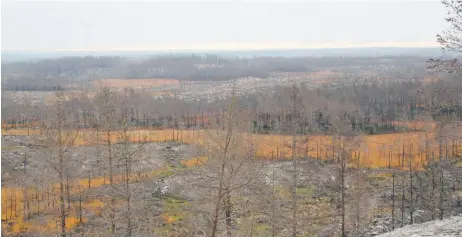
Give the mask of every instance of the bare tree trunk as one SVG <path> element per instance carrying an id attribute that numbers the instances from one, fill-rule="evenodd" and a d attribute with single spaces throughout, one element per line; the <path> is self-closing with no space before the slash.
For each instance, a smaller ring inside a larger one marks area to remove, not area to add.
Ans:
<path id="1" fill-rule="evenodd" d="M 413 160 L 412 153 L 412 147 L 413 149 L 412 143 L 410 147 L 409 162 L 409 174 L 410 178 L 409 182 L 410 188 L 410 224 L 413 224 L 414 220 L 413 219 L 413 214 L 414 210 L 413 203 L 414 202 L 413 197 L 413 180 L 412 163 L 412 158 Z"/>
<path id="2" fill-rule="evenodd" d="M 275 211 L 276 199 L 275 180 L 275 174 L 274 163 L 272 166 L 272 191 L 271 196 L 272 194 L 271 213 L 271 236 L 274 237 L 276 236 L 276 224 Z"/>
<path id="3" fill-rule="evenodd" d="M 63 115 L 63 110 L 62 112 L 60 107 L 60 111 L 58 113 L 58 122 L 60 123 L 58 126 L 58 139 L 59 139 L 58 143 L 59 155 L 58 153 L 59 165 L 59 171 L 58 169 L 60 184 L 59 192 L 60 204 L 61 228 L 61 237 L 65 237 L 66 235 L 66 223 L 65 202 L 65 192 L 64 187 L 65 189 L 64 164 L 64 157 L 63 144 L 62 129 L 63 125 L 62 123 L 64 122 L 62 117 Z"/>
<path id="4" fill-rule="evenodd" d="M 221 161 L 219 176 L 220 177 L 219 182 L 219 184 L 217 192 L 217 196 L 215 204 L 214 213 L 212 219 L 211 233 L 210 235 L 211 237 L 215 237 L 216 235 L 217 228 L 219 216 L 219 212 L 221 208 L 222 199 L 224 194 L 224 183 L 226 163 L 226 159 L 231 138 L 232 134 L 232 129 L 233 129 L 230 125 L 229 127 L 226 136 L 225 144 L 223 152 L 223 157 Z"/>
<path id="5" fill-rule="evenodd" d="M 295 134 L 293 137 L 292 146 L 293 144 L 292 151 L 292 168 L 293 170 L 291 195 L 292 197 L 292 219 L 293 217 L 292 224 L 292 237 L 296 237 L 297 233 L 297 195 L 296 191 L 297 183 L 297 161 L 295 156 L 296 148 L 295 150 L 296 141 Z"/>
<path id="6" fill-rule="evenodd" d="M 113 188 L 114 190 L 113 170 L 112 158 L 112 149 L 111 138 L 110 129 L 108 129 L 107 132 L 107 146 L 108 150 L 109 174 L 109 184 L 112 190 Z M 110 206 L 110 213 L 111 233 L 115 235 L 115 227 L 116 229 L 115 222 L 115 200 L 116 202 L 114 195 L 111 195 Z M 107 121 L 111 121 L 109 117 Z"/>
<path id="7" fill-rule="evenodd" d="M 395 175 L 395 168 L 393 168 L 392 175 L 392 209 L 391 213 L 392 217 L 392 230 L 396 229 L 395 228 Z"/>
<path id="8" fill-rule="evenodd" d="M 231 199 L 231 194 L 229 188 L 229 183 L 225 188 L 225 192 L 226 194 L 224 202 L 225 211 L 226 227 L 226 235 L 227 237 L 231 237 L 232 236 L 231 232 L 232 224 L 232 216 L 231 218 L 232 213 L 231 206 L 232 208 Z"/>
<path id="9" fill-rule="evenodd" d="M 66 179 L 66 189 L 67 203 L 67 205 L 68 203 L 67 208 L 70 213 L 71 204 L 70 197 L 70 191 L 69 178 L 67 174 Z"/>
<path id="10" fill-rule="evenodd" d="M 435 198 L 436 192 L 436 188 L 435 171 L 435 164 L 434 153 L 432 153 L 432 162 L 430 168 L 431 166 L 431 170 L 432 188 L 432 220 L 436 219 L 435 218 L 436 206 L 436 202 L 434 198 Z"/>
<path id="11" fill-rule="evenodd" d="M 402 176 L 402 181 L 401 183 L 402 187 L 401 206 L 401 227 L 405 226 L 404 225 L 405 219 L 404 220 L 405 204 L 405 178 L 406 177 Z M 402 164 L 400 165 L 404 166 L 404 155 L 405 157 L 404 148 L 404 144 L 403 142 L 402 159 Z"/>
<path id="12" fill-rule="evenodd" d="M 131 178 L 132 156 L 128 148 L 129 137 L 128 132 L 128 111 L 127 108 L 124 117 L 124 122 L 123 131 L 124 135 L 123 152 L 122 152 L 125 163 L 125 178 L 126 184 L 125 182 L 126 188 L 126 203 L 127 207 L 126 211 L 127 227 L 127 237 L 131 237 L 132 235 L 132 222 L 131 217 L 132 219 L 131 206 L 131 197 L 130 176 Z M 126 93 L 125 96 L 126 98 Z"/>
<path id="13" fill-rule="evenodd" d="M 28 206 L 29 199 L 28 201 L 28 196 L 27 177 L 27 153 L 24 154 L 24 159 L 23 163 L 24 167 L 24 180 L 22 189 L 23 193 L 23 219 L 25 220 L 28 215 L 27 213 L 28 211 L 28 209 L 27 209 L 29 205 Z"/>
<path id="14" fill-rule="evenodd" d="M 80 225 L 83 224 L 82 215 L 82 195 L 80 189 L 79 192 L 79 223 Z"/>
<path id="15" fill-rule="evenodd" d="M 223 187 L 223 183 L 225 168 L 225 163 L 223 159 L 221 166 L 220 173 L 220 178 L 219 185 L 217 193 L 217 199 L 215 203 L 214 212 L 212 218 L 212 222 L 210 234 L 210 237 L 215 237 L 216 235 L 217 228 L 219 216 L 220 207 L 221 203 L 221 199 Z"/>
<path id="16" fill-rule="evenodd" d="M 347 236 L 345 230 L 345 170 L 346 166 L 345 161 L 345 151 L 344 144 L 343 145 L 341 153 L 341 178 L 341 235 L 342 237 L 346 237 Z"/>
<path id="17" fill-rule="evenodd" d="M 439 218 L 441 221 L 444 217 L 444 209 L 443 205 L 444 201 L 444 172 L 442 168 L 441 167 L 440 182 L 440 186 L 439 209 Z"/>
<path id="18" fill-rule="evenodd" d="M 294 84 L 293 88 L 292 103 L 293 101 L 292 114 L 291 122 L 292 130 L 292 159 L 292 185 L 291 189 L 292 207 L 291 205 L 292 211 L 292 228 L 291 237 L 297 237 L 297 223 L 298 225 L 297 216 L 297 194 L 296 190 L 297 186 L 297 160 L 296 156 L 297 130 L 296 126 L 297 124 L 296 118 L 298 98 L 298 89 Z"/>

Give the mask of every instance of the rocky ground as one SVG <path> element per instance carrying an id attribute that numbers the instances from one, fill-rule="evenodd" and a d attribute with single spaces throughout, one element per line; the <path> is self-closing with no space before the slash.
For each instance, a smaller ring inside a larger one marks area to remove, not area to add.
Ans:
<path id="1" fill-rule="evenodd" d="M 2 158 L 2 186 L 12 186 L 19 185 L 15 182 L 24 174 L 25 169 L 30 177 L 41 177 L 44 171 L 51 172 L 49 162 L 54 154 L 53 150 L 43 148 L 35 143 L 33 137 L 23 136 L 2 136 L 2 148 L 1 152 Z M 151 171 L 166 165 L 178 165 L 182 159 L 189 159 L 197 155 L 197 149 L 191 145 L 181 144 L 174 142 L 159 143 L 131 144 L 129 148 L 135 155 L 133 169 L 137 172 Z M 90 174 L 93 178 L 103 175 L 100 171 L 105 162 L 102 158 L 107 151 L 105 146 L 96 147 L 96 146 L 72 147 L 66 153 L 69 158 L 70 176 L 76 178 L 87 178 Z M 120 159 L 121 153 L 120 148 L 115 145 L 113 147 L 115 167 L 122 169 Z M 26 158 L 26 164 L 23 163 Z"/>
<path id="2" fill-rule="evenodd" d="M 441 237 L 449 237 L 462 236 L 462 216 L 455 216 L 447 219 L 428 222 L 420 224 L 410 225 L 395 230 L 391 232 L 376 236 L 378 237 L 422 237 L 426 236 Z"/>

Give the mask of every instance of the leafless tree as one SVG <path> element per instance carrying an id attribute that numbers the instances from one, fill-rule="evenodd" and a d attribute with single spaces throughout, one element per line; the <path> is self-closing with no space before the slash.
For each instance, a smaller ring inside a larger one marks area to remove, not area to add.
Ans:
<path id="1" fill-rule="evenodd" d="M 254 167 L 254 151 L 252 143 L 252 138 L 242 131 L 247 130 L 241 127 L 241 122 L 239 118 L 238 106 L 234 98 L 233 98 L 224 111 L 223 121 L 217 124 L 217 129 L 213 129 L 208 132 L 205 137 L 204 145 L 208 159 L 199 175 L 205 178 L 206 185 L 199 185 L 199 187 L 209 191 L 210 195 L 204 197 L 205 201 L 212 205 L 210 212 L 206 211 L 206 215 L 209 220 L 208 229 L 208 236 L 212 237 L 217 236 L 220 230 L 220 223 L 224 224 L 226 236 L 233 236 L 233 231 L 235 224 L 235 219 L 247 213 L 245 207 L 248 201 L 242 200 L 234 200 L 234 195 L 244 192 L 246 188 L 252 181 L 255 174 L 252 170 Z"/>
<path id="2" fill-rule="evenodd" d="M 443 50 L 446 51 L 456 53 L 456 56 L 460 56 L 462 52 L 462 1 L 458 0 L 443 0 L 442 3 L 447 10 L 447 16 L 445 19 L 448 24 L 449 22 L 449 29 L 440 34 L 437 35 L 437 40 L 439 44 L 441 44 Z M 430 59 L 428 69 L 432 70 L 443 71 L 458 74 L 462 72 L 462 66 L 460 61 L 456 58 L 450 60 L 440 59 Z"/>
<path id="3" fill-rule="evenodd" d="M 68 180 L 69 170 L 68 168 L 71 150 L 74 142 L 78 134 L 79 133 L 68 129 L 73 127 L 73 121 L 70 119 L 69 112 L 66 107 L 66 94 L 62 91 L 58 90 L 55 94 L 55 103 L 50 110 L 52 117 L 44 123 L 45 135 L 46 135 L 45 140 L 42 141 L 49 151 L 45 159 L 48 165 L 55 171 L 58 176 L 59 184 L 59 201 L 60 223 L 60 236 L 65 237 L 66 235 L 66 217 L 67 213 L 65 207 L 66 189 L 67 185 L 65 180 Z"/>

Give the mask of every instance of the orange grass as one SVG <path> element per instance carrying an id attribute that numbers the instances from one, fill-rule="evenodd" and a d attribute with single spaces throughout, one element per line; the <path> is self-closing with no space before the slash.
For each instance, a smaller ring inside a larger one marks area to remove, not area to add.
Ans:
<path id="1" fill-rule="evenodd" d="M 1 134 L 2 136 L 6 135 L 13 136 L 24 136 L 40 134 L 40 131 L 35 129 L 20 128 L 18 129 L 3 129 L 1 130 Z"/>
<path id="2" fill-rule="evenodd" d="M 358 144 L 351 148 L 352 154 L 356 152 L 360 159 L 360 167 L 375 168 L 395 167 L 408 166 L 411 161 L 414 168 L 421 168 L 431 156 L 432 152 L 439 155 L 438 145 L 435 141 L 435 132 L 419 132 L 392 134 L 369 135 L 359 137 L 357 142 Z M 129 131 L 129 140 L 132 142 L 153 142 L 178 141 L 189 144 L 195 144 L 204 145 L 204 141 L 207 137 L 207 130 L 176 130 L 169 129 L 165 130 L 137 130 Z M 269 159 L 289 159 L 292 157 L 290 145 L 292 141 L 292 136 L 288 135 L 277 135 L 249 134 L 254 142 L 255 155 L 260 158 Z M 323 159 L 331 159 L 338 154 L 339 149 L 338 138 L 334 142 L 331 136 L 321 136 L 308 136 L 306 144 L 304 141 L 307 137 L 298 137 L 299 142 L 296 151 L 296 157 L 304 157 L 308 156 Z M 113 143 L 120 141 L 122 136 L 119 132 L 110 132 L 109 137 L 106 132 L 98 132 L 88 129 L 79 131 L 73 145 L 77 146 L 88 145 L 105 144 L 109 138 Z M 27 130 L 16 129 L 6 131 L 2 134 L 22 134 L 27 133 Z M 443 148 L 444 152 L 443 156 L 450 156 L 453 148 L 452 141 L 448 141 L 448 154 L 446 154 L 446 147 Z M 459 144 L 454 144 L 458 154 L 461 149 Z M 404 144 L 404 160 L 402 156 L 403 148 Z M 421 123 L 418 126 L 423 127 L 425 123 Z M 426 145 L 424 141 L 432 141 Z M 417 126 L 413 123 L 408 126 Z M 36 129 L 33 134 L 37 134 Z"/>
<path id="3" fill-rule="evenodd" d="M 168 213 L 163 213 L 162 215 L 161 213 L 161 218 L 166 222 L 169 224 L 171 224 L 177 221 L 178 219 L 178 217 L 173 215 L 169 215 Z"/>
<path id="4" fill-rule="evenodd" d="M 38 122 L 34 122 L 18 123 L 17 124 L 7 123 L 2 122 L 1 125 L 1 129 L 13 129 L 13 126 L 15 126 L 15 128 L 33 128 L 39 125 L 39 123 Z"/>
<path id="5" fill-rule="evenodd" d="M 58 231 L 58 226 L 55 226 L 55 220 L 51 226 L 49 222 L 46 226 L 38 225 L 32 221 L 23 221 L 24 193 L 21 187 L 2 187 L 1 198 L 2 211 L 1 216 L 2 220 L 7 220 L 11 223 L 11 227 L 2 224 L 7 230 L 17 234 L 25 230 L 32 231 L 40 231 L 49 233 Z M 29 211 L 31 217 L 38 214 L 51 213 L 57 210 L 59 202 L 59 183 L 41 187 L 39 191 L 33 188 L 27 188 L 27 193 L 29 197 Z M 91 178 L 91 183 L 87 178 L 71 180 L 69 181 L 70 189 L 70 195 L 77 195 L 81 192 L 89 188 L 97 188 L 109 183 L 108 179 L 104 177 Z M 130 182 L 138 182 L 142 180 L 148 180 L 165 173 L 169 171 L 170 167 L 162 167 L 153 171 L 149 171 L 138 174 L 133 174 L 130 178 Z M 82 203 L 82 208 L 86 210 L 92 210 L 96 215 L 100 215 L 105 204 L 99 200 L 87 200 Z M 79 220 L 74 218 L 77 214 L 77 209 L 78 204 L 73 203 L 70 216 L 66 218 L 66 225 L 69 230 L 77 226 Z M 114 175 L 114 183 L 120 183 L 126 181 L 123 174 Z"/>

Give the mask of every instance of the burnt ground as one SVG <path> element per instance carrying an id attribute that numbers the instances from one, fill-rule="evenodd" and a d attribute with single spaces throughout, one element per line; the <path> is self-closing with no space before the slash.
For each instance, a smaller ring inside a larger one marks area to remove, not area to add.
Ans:
<path id="1" fill-rule="evenodd" d="M 154 215 L 151 228 L 162 236 L 179 236 L 178 233 L 188 233 L 192 218 L 196 226 L 208 226 L 206 222 L 197 217 L 198 209 L 207 210 L 208 206 L 203 204 L 208 197 L 213 196 L 213 191 L 207 186 L 211 184 L 208 176 L 213 173 L 208 166 L 187 168 L 180 165 L 181 160 L 198 156 L 201 150 L 194 146 L 171 142 L 164 143 L 149 143 L 140 145 L 130 145 L 130 149 L 136 151 L 136 171 L 147 172 L 163 167 L 172 167 L 153 179 L 138 183 L 133 186 L 134 199 L 141 200 L 150 212 L 139 216 L 145 218 L 150 215 Z M 299 211 L 299 228 L 301 233 L 314 233 L 318 236 L 338 236 L 341 222 L 340 187 L 340 168 L 338 164 L 314 159 L 305 159 L 298 162 L 297 174 L 298 178 L 297 187 Z M 384 169 L 359 169 L 348 168 L 345 175 L 346 228 L 351 236 L 374 236 L 392 230 L 392 170 Z M 290 224 L 290 188 L 292 181 L 292 163 L 288 161 L 271 162 L 259 160 L 250 172 L 254 181 L 241 191 L 236 191 L 236 197 L 250 200 L 256 213 L 260 213 L 257 223 L 261 236 L 265 236 L 271 224 L 268 212 L 274 205 L 279 217 L 276 224 L 280 236 L 286 236 Z M 26 170 L 30 176 L 46 180 L 51 173 L 49 166 L 45 161 L 47 154 L 53 154 L 47 149 L 36 147 L 33 139 L 25 136 L 2 136 L 2 186 L 19 186 L 18 181 L 24 173 L 24 155 L 27 154 Z M 410 210 L 414 209 L 414 223 L 426 222 L 439 217 L 440 209 L 427 206 L 432 195 L 428 193 L 429 177 L 428 172 L 416 171 L 413 183 L 414 196 L 411 204 L 409 194 L 408 171 L 396 171 L 395 180 L 395 227 L 410 223 Z M 443 218 L 462 213 L 457 197 L 460 193 L 462 174 L 460 162 L 448 160 L 440 164 L 444 179 Z M 69 152 L 72 176 L 78 178 L 87 178 L 90 172 L 93 177 L 102 176 L 101 170 L 104 166 L 103 161 L 98 162 L 98 157 L 103 156 L 105 151 L 104 147 L 74 147 Z M 95 227 L 102 223 L 96 214 L 86 212 L 87 217 L 93 220 L 90 225 Z M 277 206 L 268 202 L 270 196 L 265 190 L 276 190 Z M 87 199 L 96 199 L 100 190 L 87 190 Z M 405 197 L 403 219 L 401 217 L 401 199 L 404 179 Z M 164 212 L 176 218 L 171 223 L 160 217 Z M 236 217 L 236 226 L 242 226 L 240 217 Z M 355 232 L 357 219 L 359 232 Z M 235 211 L 239 211 L 241 207 L 236 205 Z M 197 231 L 196 235 L 201 236 L 202 232 Z M 76 197 L 72 197 L 73 202 L 77 201 Z M 433 199 L 439 199 L 434 194 Z"/>
<path id="2" fill-rule="evenodd" d="M 297 190 L 299 202 L 299 226 L 301 234 L 306 233 L 314 233 L 318 236 L 338 236 L 341 222 L 340 168 L 338 164 L 323 161 L 315 159 L 306 159 L 298 162 L 297 175 L 298 175 Z M 358 169 L 348 168 L 345 175 L 345 203 L 346 229 L 350 236 L 372 236 L 391 231 L 393 227 L 392 222 L 392 194 L 393 172 L 389 169 Z M 395 171 L 395 194 L 394 227 L 410 224 L 410 211 L 413 210 L 413 223 L 421 223 L 433 220 L 428 203 L 433 194 L 423 188 L 428 186 L 428 171 L 413 171 L 413 197 L 410 199 L 409 171 Z M 255 187 L 251 187 L 243 192 L 235 195 L 240 196 L 250 194 L 260 206 L 267 198 L 266 194 L 261 191 L 261 185 L 265 185 L 267 190 L 275 186 L 277 190 L 284 190 L 284 194 L 277 195 L 280 203 L 278 207 L 281 214 L 280 227 L 280 234 L 285 237 L 290 217 L 290 186 L 292 182 L 292 164 L 289 160 L 281 162 L 261 162 L 255 170 Z M 210 194 L 210 190 L 201 185 L 193 185 L 208 183 L 209 179 L 199 176 L 208 172 L 198 166 L 196 172 L 184 171 L 171 176 L 161 181 L 160 186 L 164 186 L 167 194 L 194 202 L 203 198 L 205 192 Z M 456 196 L 461 194 L 462 169 L 456 161 L 448 160 L 439 164 L 444 174 L 444 181 L 442 209 L 444 218 L 457 215 L 462 213 L 462 208 Z M 262 229 L 267 229 L 272 221 L 266 217 L 259 221 Z M 401 215 L 403 180 L 405 193 L 403 215 Z M 433 218 L 438 218 L 440 211 L 437 206 L 434 210 Z M 264 209 L 269 207 L 259 207 L 267 215 Z M 262 237 L 269 233 L 263 232 Z"/>
<path id="3" fill-rule="evenodd" d="M 56 155 L 56 151 L 40 147 L 34 141 L 32 137 L 24 136 L 2 136 L 2 186 L 13 186 L 18 185 L 17 180 L 24 175 L 24 169 L 32 177 L 38 177 L 43 176 L 43 172 L 52 173 L 49 163 Z M 134 172 L 140 172 L 151 171 L 166 165 L 178 165 L 181 160 L 191 158 L 197 156 L 198 151 L 194 146 L 190 145 L 181 144 L 174 142 L 166 142 L 162 143 L 129 144 L 129 149 L 133 152 Z M 69 158 L 70 176 L 74 178 L 87 178 L 90 174 L 93 177 L 98 177 L 103 175 L 101 171 L 107 162 L 101 158 L 107 156 L 107 147 L 103 146 L 98 147 L 94 146 L 82 146 L 80 147 L 71 147 L 65 154 Z M 120 145 L 113 145 L 114 164 L 116 168 L 116 172 L 122 172 L 121 150 Z M 26 158 L 26 166 L 23 165 Z"/>

